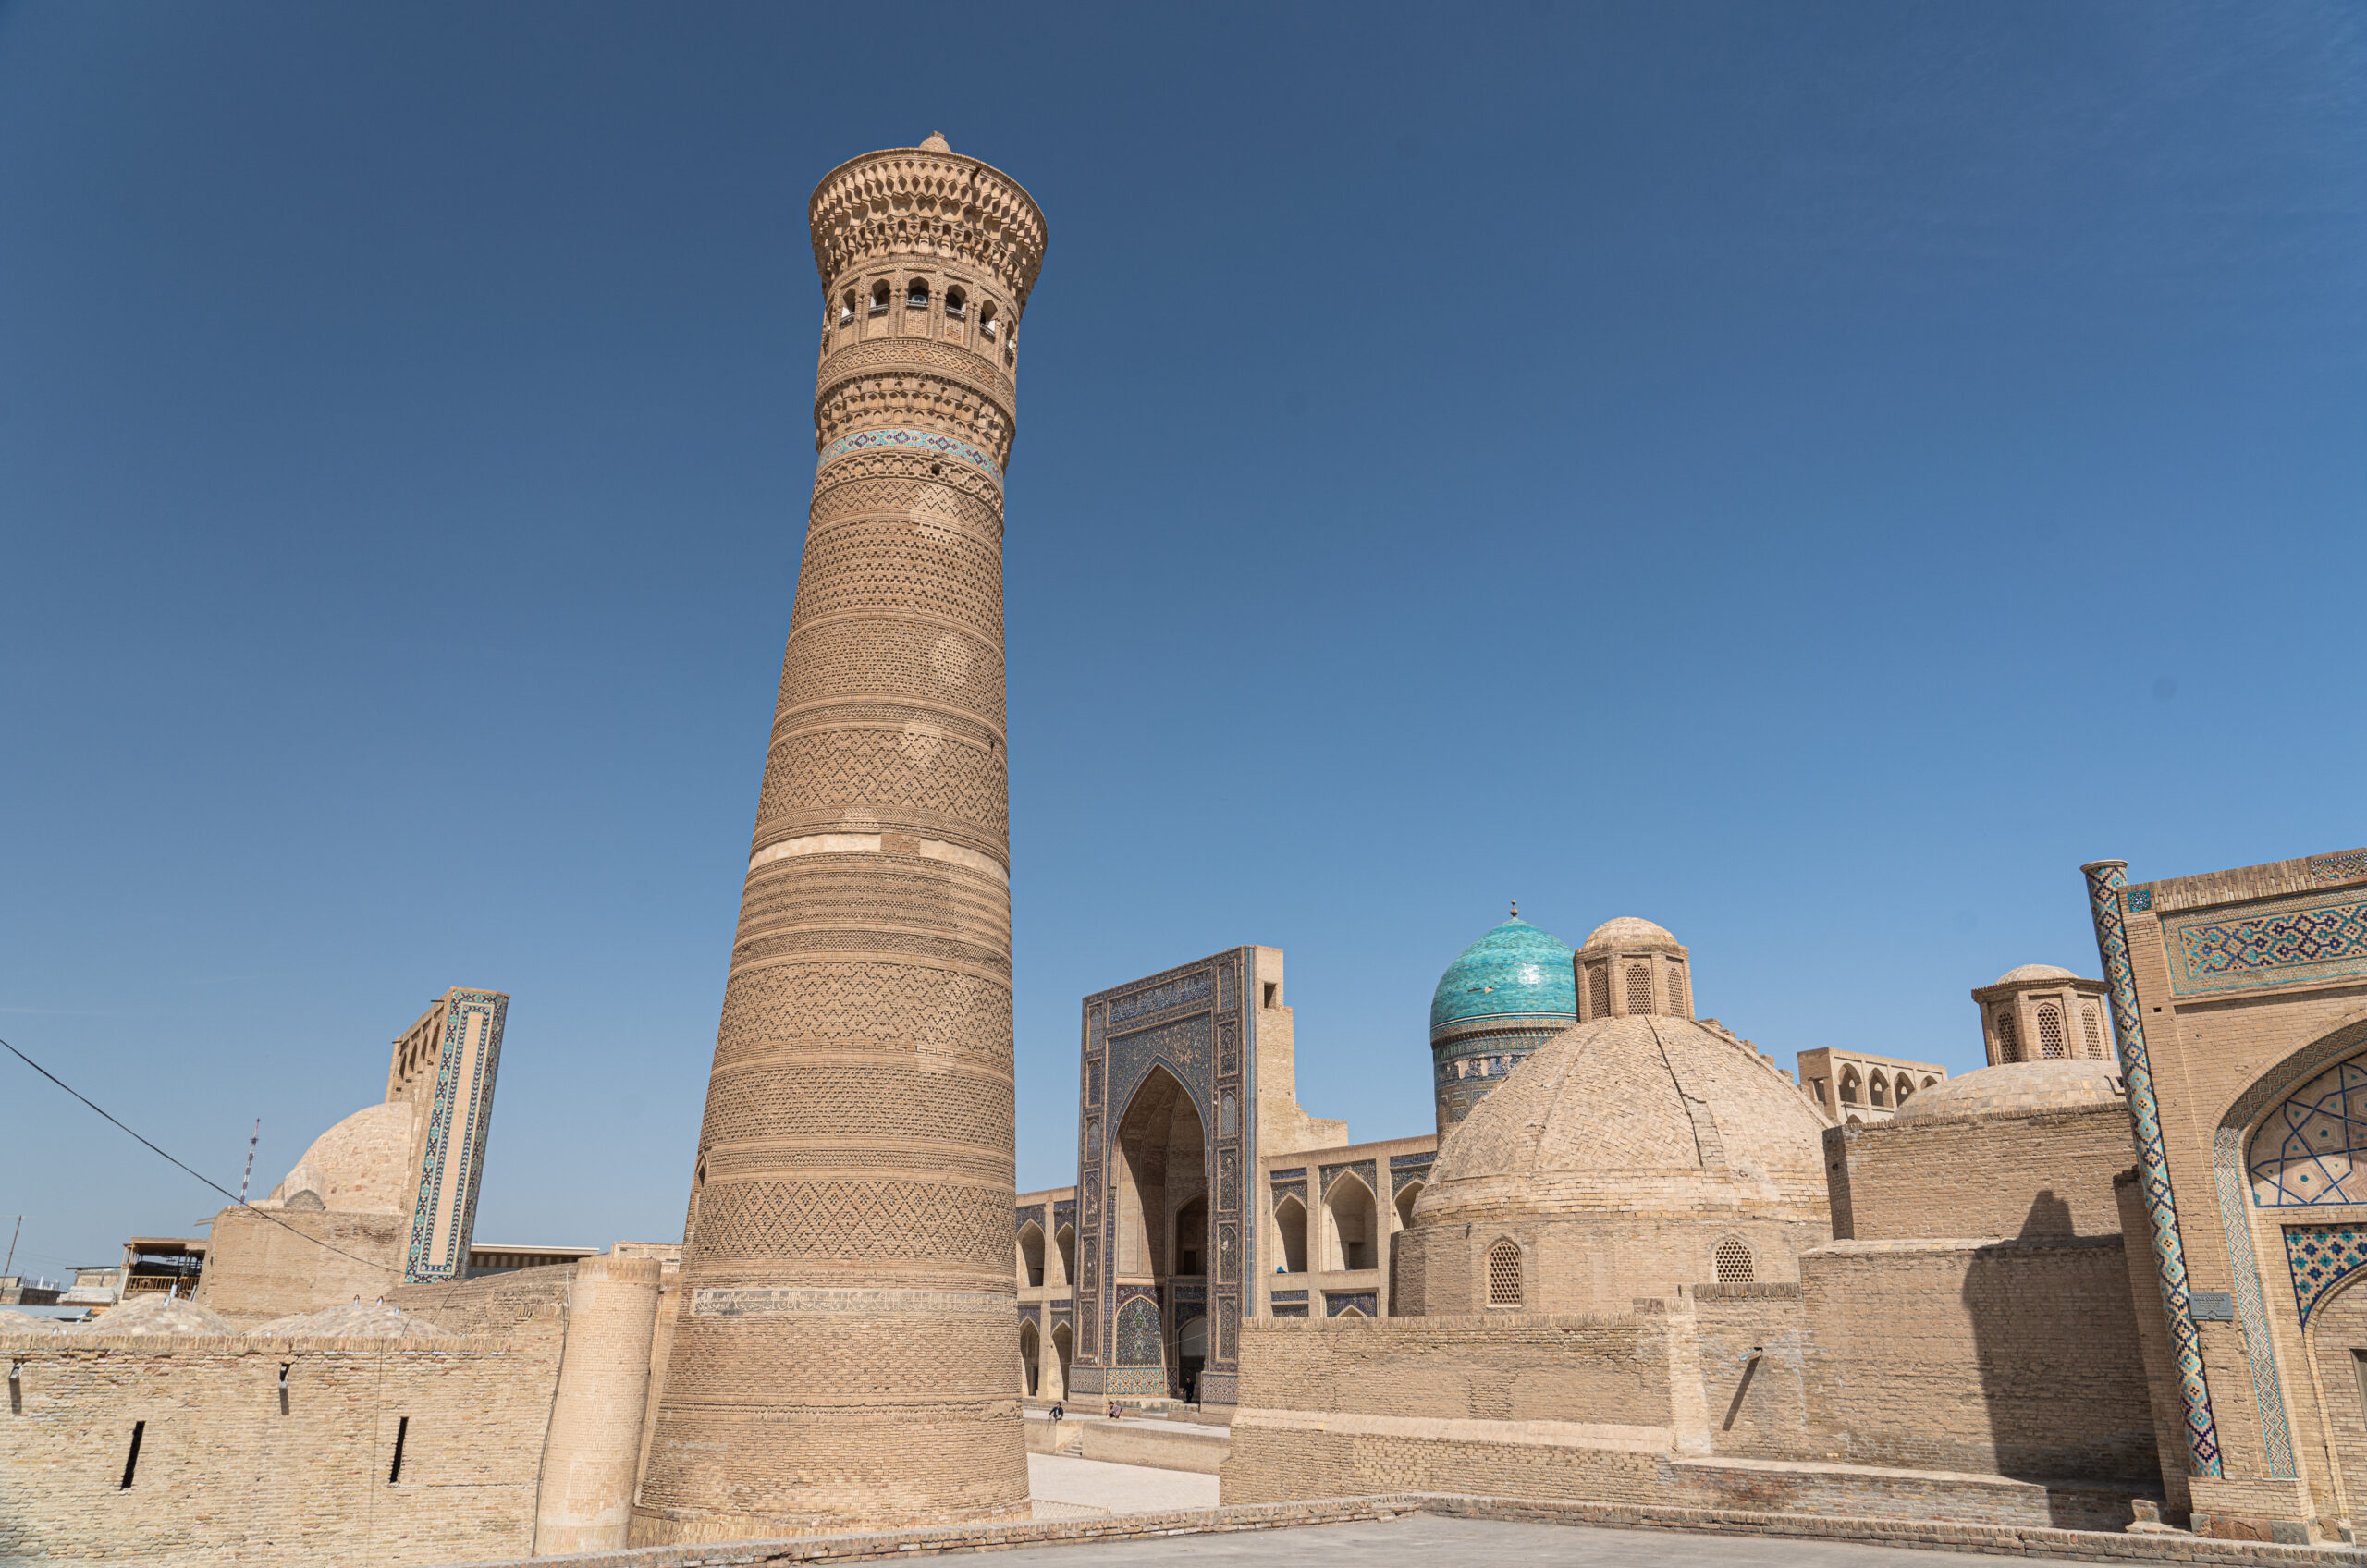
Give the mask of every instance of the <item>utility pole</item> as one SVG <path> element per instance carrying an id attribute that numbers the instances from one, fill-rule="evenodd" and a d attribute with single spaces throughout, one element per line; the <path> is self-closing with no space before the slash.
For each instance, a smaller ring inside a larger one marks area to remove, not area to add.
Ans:
<path id="1" fill-rule="evenodd" d="M 260 1118 L 258 1118 L 251 1135 L 239 1198 L 240 1207 L 246 1207 L 249 1186 L 251 1175 L 252 1165 L 260 1133 Z"/>
<path id="2" fill-rule="evenodd" d="M 0 1276 L 7 1276 L 11 1271 L 14 1249 L 21 1231 L 22 1215 L 15 1216 L 15 1223 L 6 1262 L 0 1262 Z"/>

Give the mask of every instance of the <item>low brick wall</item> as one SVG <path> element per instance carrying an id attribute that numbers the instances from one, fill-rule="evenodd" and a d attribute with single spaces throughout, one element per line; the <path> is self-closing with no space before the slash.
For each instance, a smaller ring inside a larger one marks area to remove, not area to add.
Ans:
<path id="1" fill-rule="evenodd" d="M 1100 1422 L 1084 1424 L 1081 1458 L 1212 1475 L 1217 1474 L 1232 1447 L 1228 1430 L 1181 1426 L 1167 1428 Z"/>
<path id="2" fill-rule="evenodd" d="M 1771 1513 L 1607 1503 L 1555 1502 L 1441 1494 L 1391 1495 L 1110 1517 L 647 1549 L 577 1556 L 512 1560 L 472 1568 L 728 1568 L 754 1564 L 852 1562 L 1038 1546 L 1290 1528 L 1395 1519 L 1420 1513 L 1447 1517 L 1808 1540 L 1846 1541 L 1894 1548 L 2075 1562 L 2198 1564 L 2201 1568 L 2367 1568 L 2367 1551 L 2214 1540 L 2175 1533 L 2104 1534 L 2045 1527 L 1827 1518 Z"/>
<path id="3" fill-rule="evenodd" d="M 225 1562 L 424 1564 L 531 1549 L 537 1470 L 559 1361 L 559 1327 L 554 1322 L 508 1339 L 345 1340 L 160 1335 L 0 1335 L 0 1355 L 18 1367 L 0 1425 L 0 1557 Z"/>

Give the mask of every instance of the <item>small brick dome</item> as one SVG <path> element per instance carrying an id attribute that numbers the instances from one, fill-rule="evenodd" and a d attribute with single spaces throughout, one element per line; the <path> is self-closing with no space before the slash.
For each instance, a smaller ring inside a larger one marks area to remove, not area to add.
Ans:
<path id="1" fill-rule="evenodd" d="M 2076 978 L 2074 972 L 2058 966 L 2033 963 L 2017 966 L 2002 974 L 1995 984 L 2004 985 L 2040 980 Z"/>
<path id="2" fill-rule="evenodd" d="M 1957 1076 L 1912 1096 L 1892 1120 L 1905 1121 L 2067 1110 L 2122 1102 L 2118 1066 L 2112 1061 L 2067 1058 L 1989 1066 Z"/>
<path id="3" fill-rule="evenodd" d="M 1583 945 L 1586 949 L 1606 948 L 1664 947 L 1674 948 L 1681 946 L 1670 932 L 1652 922 L 1637 917 L 1624 916 L 1605 922 L 1589 934 Z"/>

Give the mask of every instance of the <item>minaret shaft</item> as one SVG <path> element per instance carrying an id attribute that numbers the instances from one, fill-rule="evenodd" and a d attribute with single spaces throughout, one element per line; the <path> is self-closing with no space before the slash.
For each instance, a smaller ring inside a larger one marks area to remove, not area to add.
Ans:
<path id="1" fill-rule="evenodd" d="M 1012 1223 L 1014 1119 L 1001 586 L 1002 475 L 1014 427 L 1015 328 L 1043 251 L 1042 215 L 1014 182 L 932 140 L 921 148 L 866 154 L 828 176 L 811 203 L 816 253 L 828 302 L 816 400 L 817 473 L 693 1184 L 674 1341 L 632 1531 L 637 1545 L 1025 1515 L 1028 1486 L 1018 1408 Z"/>

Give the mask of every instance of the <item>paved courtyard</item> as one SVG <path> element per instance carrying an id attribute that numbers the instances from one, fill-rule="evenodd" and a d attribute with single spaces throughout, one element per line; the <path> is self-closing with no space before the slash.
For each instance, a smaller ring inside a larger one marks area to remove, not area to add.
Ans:
<path id="1" fill-rule="evenodd" d="M 1215 1508 L 1219 1504 L 1217 1476 L 1103 1462 L 1065 1455 L 1029 1453 L 1030 1499 L 1037 1520 L 1065 1519 L 1116 1513 Z"/>
<path id="2" fill-rule="evenodd" d="M 1825 1541 L 1686 1534 L 1659 1529 L 1627 1530 L 1415 1515 L 1396 1520 L 1243 1533 L 1025 1548 L 994 1555 L 998 1568 L 1078 1568 L 1159 1563 L 1289 1564 L 1294 1568 L 1421 1562 L 1424 1568 L 1517 1568 L 1524 1564 L 1586 1565 L 1596 1568 L 1955 1568 L 1981 1560 L 1968 1555 Z"/>

